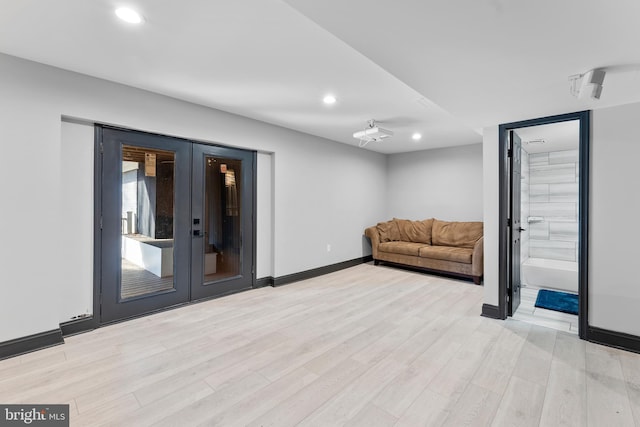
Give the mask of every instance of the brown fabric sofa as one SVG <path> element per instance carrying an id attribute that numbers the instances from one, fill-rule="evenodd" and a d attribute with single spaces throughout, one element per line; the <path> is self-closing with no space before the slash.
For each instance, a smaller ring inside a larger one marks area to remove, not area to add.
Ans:
<path id="1" fill-rule="evenodd" d="M 462 277 L 473 279 L 474 283 L 480 284 L 483 274 L 483 222 L 450 222 L 431 219 L 416 221 L 395 218 L 390 221 L 379 223 L 375 226 L 366 229 L 365 234 L 371 241 L 373 258 L 376 265 L 381 261 L 410 266 L 433 271 L 442 272 Z"/>

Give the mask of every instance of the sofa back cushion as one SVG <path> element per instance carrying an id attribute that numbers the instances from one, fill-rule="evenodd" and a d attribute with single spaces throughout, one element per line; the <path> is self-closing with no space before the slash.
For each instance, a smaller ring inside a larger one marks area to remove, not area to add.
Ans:
<path id="1" fill-rule="evenodd" d="M 392 220 L 390 221 L 377 223 L 376 227 L 380 238 L 380 243 L 392 241 L 397 241 L 401 240 L 397 222 Z"/>
<path id="2" fill-rule="evenodd" d="M 394 218 L 393 221 L 397 223 L 401 241 L 430 244 L 432 243 L 432 229 L 433 219 L 429 219 L 420 221 L 415 221 L 403 219 L 398 219 Z"/>
<path id="3" fill-rule="evenodd" d="M 432 234 L 432 239 L 433 245 L 473 248 L 477 240 L 483 236 L 483 222 L 448 222 L 435 219 L 433 223 Z"/>

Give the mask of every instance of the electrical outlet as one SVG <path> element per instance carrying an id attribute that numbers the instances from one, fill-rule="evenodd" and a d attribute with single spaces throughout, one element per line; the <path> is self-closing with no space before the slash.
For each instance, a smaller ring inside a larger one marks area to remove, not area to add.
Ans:
<path id="1" fill-rule="evenodd" d="M 326 247 L 327 252 L 330 252 L 331 250 L 331 245 L 329 244 L 327 244 Z"/>

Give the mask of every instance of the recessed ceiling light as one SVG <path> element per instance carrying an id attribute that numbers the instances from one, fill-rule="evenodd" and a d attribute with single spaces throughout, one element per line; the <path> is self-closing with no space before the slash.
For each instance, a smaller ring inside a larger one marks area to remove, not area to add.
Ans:
<path id="1" fill-rule="evenodd" d="M 335 96 L 333 95 L 327 95 L 323 98 L 323 102 L 326 104 L 330 105 L 336 103 L 337 100 Z"/>
<path id="2" fill-rule="evenodd" d="M 137 24 L 141 23 L 143 20 L 141 15 L 137 12 L 129 8 L 124 7 L 118 8 L 115 12 L 118 17 L 122 20 L 128 23 Z"/>
<path id="3" fill-rule="evenodd" d="M 412 135 L 412 139 L 416 141 L 420 140 L 422 137 L 423 136 L 419 133 L 415 133 Z"/>

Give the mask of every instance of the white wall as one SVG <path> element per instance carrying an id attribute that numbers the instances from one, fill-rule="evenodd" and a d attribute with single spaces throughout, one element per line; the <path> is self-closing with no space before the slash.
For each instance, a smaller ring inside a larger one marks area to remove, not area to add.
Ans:
<path id="1" fill-rule="evenodd" d="M 638 176 L 638 162 L 640 158 L 640 103 L 598 110 L 592 112 L 592 144 L 591 149 L 589 279 L 589 324 L 593 326 L 640 336 L 640 281 L 638 277 L 640 230 L 638 226 L 640 211 L 640 192 L 636 187 L 640 180 Z"/>
<path id="2" fill-rule="evenodd" d="M 3 241 L 0 257 L 0 270 L 3 276 L 0 286 L 0 342 L 57 328 L 60 319 L 75 311 L 75 307 L 62 310 L 72 285 L 90 287 L 91 283 L 76 283 L 89 275 L 87 269 L 75 276 L 69 276 L 78 263 L 69 257 L 64 243 L 68 230 L 65 186 L 69 178 L 62 170 L 70 153 L 61 143 L 61 117 L 66 116 L 153 132 L 273 153 L 272 164 L 272 219 L 258 222 L 258 263 L 262 274 L 273 258 L 272 274 L 277 277 L 368 255 L 362 241 L 362 231 L 385 215 L 386 180 L 386 161 L 383 155 L 163 96 L 0 54 L 0 115 L 2 119 L 0 130 L 3 152 L 0 162 L 0 184 L 3 197 L 3 208 L 0 212 L 0 235 Z M 83 210 L 92 204 L 92 194 L 85 189 L 73 196 L 84 201 Z M 93 175 L 83 168 L 76 177 L 93 183 Z M 271 254 L 265 250 L 270 235 L 273 243 Z M 269 222 L 274 226 L 263 234 L 264 224 Z M 326 243 L 331 243 L 332 251 L 326 252 Z"/>
<path id="3" fill-rule="evenodd" d="M 499 270 L 498 266 L 499 256 L 499 169 L 498 125 L 483 129 L 483 210 L 484 232 L 484 303 L 497 306 L 499 301 Z"/>
<path id="4" fill-rule="evenodd" d="M 60 230 L 60 180 L 61 162 L 60 131 L 61 123 L 59 114 L 52 114 L 50 106 L 35 102 L 41 91 L 38 84 L 31 85 L 27 82 L 34 78 L 33 72 L 12 66 L 2 57 L 0 61 L 0 137 L 2 152 L 0 158 L 0 193 L 2 197 L 2 208 L 0 212 L 0 271 L 2 275 L 0 282 L 0 342 L 7 340 L 57 328 L 60 314 L 58 310 L 60 298 L 56 290 L 61 288 L 67 268 L 60 267 L 70 261 L 63 256 L 63 234 Z M 21 83 L 16 80 L 27 80 Z"/>
<path id="5" fill-rule="evenodd" d="M 457 221 L 481 221 L 483 217 L 483 201 L 482 197 L 483 187 L 483 144 L 477 144 L 390 155 L 388 159 L 388 190 L 387 218 L 424 219 L 434 217 L 442 220 Z"/>
<path id="6" fill-rule="evenodd" d="M 60 152 L 59 159 L 61 166 L 60 192 L 61 196 L 59 224 L 62 234 L 58 251 L 64 254 L 65 261 L 60 265 L 64 279 L 60 282 L 56 291 L 60 299 L 58 303 L 58 321 L 64 322 L 83 314 L 92 314 L 93 308 L 93 242 L 94 196 L 93 192 L 94 148 L 94 127 L 75 123 L 61 122 Z M 38 192 L 36 187 L 33 192 Z"/>
<path id="7" fill-rule="evenodd" d="M 596 327 L 640 336 L 640 289 L 637 270 L 639 250 L 640 228 L 636 227 L 640 210 L 640 193 L 632 185 L 638 181 L 637 166 L 640 155 L 640 125 L 637 119 L 640 115 L 640 103 L 592 111 L 592 120 L 590 180 L 589 279 L 589 325 Z M 498 149 L 498 126 L 484 128 L 483 138 L 484 184 L 485 261 L 484 303 L 498 305 Z"/>
<path id="8" fill-rule="evenodd" d="M 343 149 L 329 150 L 325 145 L 302 139 L 277 153 L 275 157 L 275 236 L 276 276 L 282 276 L 287 274 L 336 263 L 363 255 L 363 233 L 365 228 L 377 222 L 384 214 L 386 203 L 385 157 L 380 155 L 370 156 L 358 149 Z M 297 266 L 297 269 L 283 268 L 285 261 L 278 259 L 285 255 L 289 264 Z M 327 252 L 327 245 L 331 245 L 331 251 Z"/>
<path id="9" fill-rule="evenodd" d="M 273 203 L 274 199 L 273 188 L 273 154 L 258 152 L 257 156 L 256 217 L 257 238 L 256 245 L 257 258 L 256 261 L 256 277 L 261 278 L 273 276 L 274 267 L 273 246 L 274 207 Z"/>

